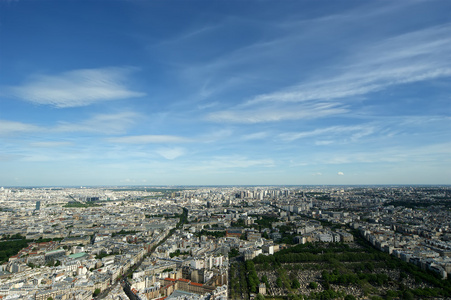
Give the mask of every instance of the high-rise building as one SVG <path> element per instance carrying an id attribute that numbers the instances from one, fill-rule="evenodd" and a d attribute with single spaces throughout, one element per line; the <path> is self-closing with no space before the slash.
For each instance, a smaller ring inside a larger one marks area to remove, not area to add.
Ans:
<path id="1" fill-rule="evenodd" d="M 36 206 L 35 210 L 40 210 L 40 206 L 41 202 L 40 201 L 36 201 Z"/>

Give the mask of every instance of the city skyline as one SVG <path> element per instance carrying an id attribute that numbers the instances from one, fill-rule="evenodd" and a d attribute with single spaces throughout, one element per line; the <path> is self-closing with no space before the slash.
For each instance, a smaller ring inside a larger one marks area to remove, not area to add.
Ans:
<path id="1" fill-rule="evenodd" d="M 151 1 L 7 1 L 0 4 L 0 186 L 139 186 L 270 185 L 354 185 L 451 184 L 451 85 L 451 23 L 449 17 L 451 3 L 446 1 L 363 2 L 257 1 L 177 1 L 173 2 Z"/>

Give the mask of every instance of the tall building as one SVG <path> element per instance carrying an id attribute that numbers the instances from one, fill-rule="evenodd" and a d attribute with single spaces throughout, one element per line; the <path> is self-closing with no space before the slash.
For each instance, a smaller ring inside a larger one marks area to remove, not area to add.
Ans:
<path id="1" fill-rule="evenodd" d="M 36 201 L 36 206 L 35 210 L 40 210 L 40 206 L 41 202 L 40 201 Z"/>

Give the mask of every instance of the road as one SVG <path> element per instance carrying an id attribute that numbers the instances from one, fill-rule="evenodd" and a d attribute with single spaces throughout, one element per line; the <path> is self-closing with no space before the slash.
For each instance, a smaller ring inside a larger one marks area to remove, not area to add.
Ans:
<path id="1" fill-rule="evenodd" d="M 150 255 L 150 253 L 146 254 L 148 255 L 144 255 L 142 259 L 141 259 L 134 265 L 122 276 L 123 280 L 127 281 L 128 276 L 130 276 L 137 269 L 138 269 L 144 260 L 144 259 Z M 119 278 L 114 284 L 110 286 L 99 294 L 96 298 L 95 296 L 94 299 L 99 300 L 104 298 L 110 293 L 112 289 L 118 285 L 121 281 Z M 180 220 L 176 226 L 176 228 L 182 228 L 183 224 L 187 222 L 188 212 L 187 208 L 183 208 L 183 212 L 180 217 Z M 162 240 L 158 245 L 162 243 L 168 239 L 173 233 L 175 229 L 170 231 L 169 232 Z"/>

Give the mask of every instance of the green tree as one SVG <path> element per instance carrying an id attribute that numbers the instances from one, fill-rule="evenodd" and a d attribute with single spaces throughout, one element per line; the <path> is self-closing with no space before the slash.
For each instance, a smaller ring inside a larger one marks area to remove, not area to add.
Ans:
<path id="1" fill-rule="evenodd" d="M 282 279 L 279 277 L 277 277 L 276 281 L 276 285 L 280 288 L 284 287 L 283 286 Z"/>
<path id="2" fill-rule="evenodd" d="M 96 289 L 95 290 L 93 294 L 94 297 L 98 296 L 100 293 L 100 289 L 98 288 Z"/>
<path id="3" fill-rule="evenodd" d="M 315 282 L 310 282 L 309 284 L 309 288 L 312 289 L 316 289 L 318 286 L 319 285 Z"/>
<path id="4" fill-rule="evenodd" d="M 415 299 L 413 293 L 408 290 L 404 291 L 402 298 L 402 299 L 411 300 Z"/>
<path id="5" fill-rule="evenodd" d="M 229 251 L 228 257 L 229 255 L 229 258 L 232 258 L 240 255 L 239 251 L 237 250 L 239 249 L 233 248 Z"/>
<path id="6" fill-rule="evenodd" d="M 268 290 L 270 287 L 268 279 L 266 275 L 263 275 L 261 279 L 261 282 L 263 282 Z"/>
<path id="7" fill-rule="evenodd" d="M 300 284 L 298 280 L 298 278 L 297 280 L 296 278 L 292 280 L 291 284 L 291 288 L 294 289 L 298 289 L 300 288 Z"/>

